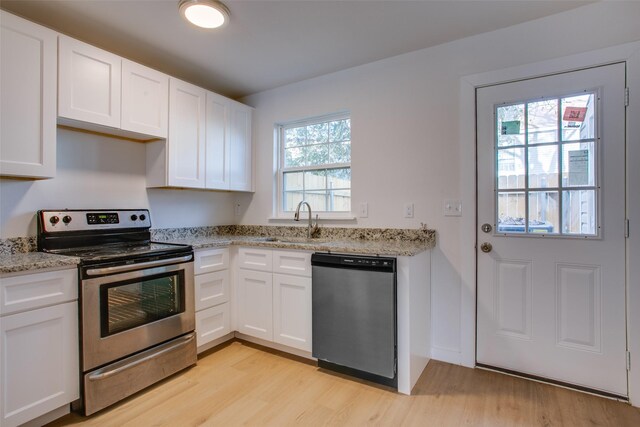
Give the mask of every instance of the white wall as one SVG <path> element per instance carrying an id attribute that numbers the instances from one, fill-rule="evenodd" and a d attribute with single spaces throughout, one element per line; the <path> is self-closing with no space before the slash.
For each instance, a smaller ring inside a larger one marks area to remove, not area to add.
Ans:
<path id="1" fill-rule="evenodd" d="M 459 363 L 470 355 L 462 354 L 461 337 L 461 279 L 460 232 L 461 218 L 442 216 L 443 200 L 461 196 L 459 157 L 460 80 L 463 76 L 551 59 L 640 39 L 640 2 L 609 2 L 599 3 L 561 14 L 309 80 L 247 97 L 243 101 L 256 107 L 254 125 L 256 148 L 256 194 L 237 197 L 243 209 L 241 224 L 266 224 L 273 213 L 273 124 L 348 109 L 352 115 L 352 132 L 353 206 L 366 201 L 369 205 L 369 216 L 346 226 L 413 228 L 423 222 L 438 232 L 438 242 L 432 258 L 432 349 L 434 358 Z M 408 202 L 415 203 L 415 218 L 403 219 L 402 206 Z M 475 206 L 463 206 L 463 216 L 475 215 Z M 472 244 L 475 236 L 469 236 L 468 243 Z"/>
<path id="2" fill-rule="evenodd" d="M 35 212 L 39 209 L 82 208 L 150 208 L 153 228 L 180 227 L 232 224 L 235 219 L 233 215 L 234 194 L 188 190 L 146 189 L 146 161 L 144 144 L 115 138 L 62 129 L 58 129 L 57 160 L 57 176 L 53 179 L 33 181 L 27 180 L 0 179 L 0 238 L 36 235 Z"/>

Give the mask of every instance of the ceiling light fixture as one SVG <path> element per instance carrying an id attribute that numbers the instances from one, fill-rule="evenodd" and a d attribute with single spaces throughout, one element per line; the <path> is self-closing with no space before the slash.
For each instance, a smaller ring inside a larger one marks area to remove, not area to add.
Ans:
<path id="1" fill-rule="evenodd" d="M 229 21 L 229 12 L 226 6 L 219 1 L 211 0 L 181 0 L 179 3 L 179 10 L 181 15 L 188 21 L 197 26 L 208 29 L 218 28 L 223 26 Z"/>

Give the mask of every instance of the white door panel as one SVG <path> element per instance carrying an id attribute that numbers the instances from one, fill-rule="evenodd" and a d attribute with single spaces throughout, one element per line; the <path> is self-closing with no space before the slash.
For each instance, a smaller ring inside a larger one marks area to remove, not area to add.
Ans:
<path id="1" fill-rule="evenodd" d="M 488 242 L 493 248 L 487 253 L 478 249 L 477 363 L 586 387 L 621 396 L 627 396 L 625 309 L 625 239 L 624 235 L 625 201 L 625 111 L 624 106 L 625 64 L 615 64 L 569 73 L 482 88 L 477 92 L 478 154 L 478 216 L 477 247 Z M 571 104 L 577 98 L 586 100 L 583 107 Z M 482 223 L 493 227 L 488 233 L 481 230 Z"/>

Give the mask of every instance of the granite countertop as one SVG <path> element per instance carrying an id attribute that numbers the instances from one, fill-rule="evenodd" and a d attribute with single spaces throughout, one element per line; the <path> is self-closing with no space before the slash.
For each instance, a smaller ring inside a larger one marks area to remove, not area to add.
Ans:
<path id="1" fill-rule="evenodd" d="M 200 249 L 222 247 L 233 245 L 321 252 L 392 256 L 412 256 L 434 247 L 436 243 L 436 232 L 423 227 L 419 229 L 351 228 L 339 228 L 321 227 L 318 232 L 318 238 L 306 239 L 306 227 L 266 226 L 235 226 L 220 226 L 151 230 L 151 240 L 156 241 L 191 245 L 196 250 Z M 80 263 L 80 258 L 37 252 L 35 236 L 4 239 L 0 241 L 0 274 L 32 271 L 42 269 L 72 267 Z"/>
<path id="2" fill-rule="evenodd" d="M 26 253 L 4 254 L 0 256 L 0 274 L 20 272 L 25 272 L 42 269 L 66 267 L 75 267 L 80 261 L 78 257 L 63 256 L 40 252 L 28 252 Z"/>
<path id="3" fill-rule="evenodd" d="M 349 253 L 371 255 L 404 256 L 412 256 L 424 251 L 431 249 L 435 246 L 435 238 L 422 241 L 385 240 L 347 239 L 329 239 L 325 238 L 311 239 L 296 237 L 276 237 L 254 236 L 221 235 L 217 236 L 185 237 L 169 237 L 165 238 L 159 237 L 157 240 L 173 243 L 190 244 L 195 250 L 209 248 L 222 247 L 233 245 L 282 249 L 290 249 L 320 252 Z"/>

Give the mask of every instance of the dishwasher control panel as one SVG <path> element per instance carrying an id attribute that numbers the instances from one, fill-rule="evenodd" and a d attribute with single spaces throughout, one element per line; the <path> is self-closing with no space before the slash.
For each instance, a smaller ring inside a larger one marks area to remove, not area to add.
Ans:
<path id="1" fill-rule="evenodd" d="M 323 266 L 337 268 L 356 269 L 395 272 L 396 258 L 358 255 L 323 253 L 314 253 L 312 256 L 312 266 Z"/>
<path id="2" fill-rule="evenodd" d="M 391 266 L 393 261 L 392 260 L 380 259 L 355 258 L 354 258 L 342 258 L 342 264 L 352 265 L 369 266 L 382 266 L 384 267 Z"/>

